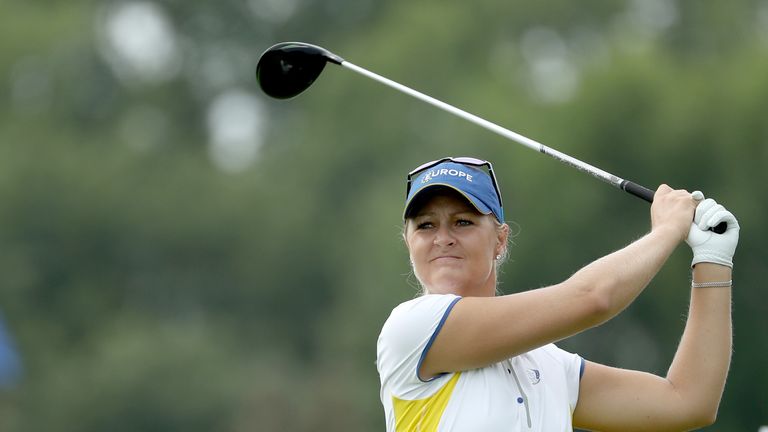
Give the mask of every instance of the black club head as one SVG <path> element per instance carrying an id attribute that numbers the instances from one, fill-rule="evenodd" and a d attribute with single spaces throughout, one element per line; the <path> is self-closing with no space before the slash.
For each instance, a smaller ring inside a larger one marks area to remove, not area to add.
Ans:
<path id="1" fill-rule="evenodd" d="M 284 42 L 275 45 L 266 50 L 259 59 L 256 70 L 256 78 L 262 90 L 269 96 L 280 99 L 292 98 L 307 89 L 317 78 L 325 67 L 326 62 L 341 64 L 343 59 L 319 46 L 298 42 Z"/>

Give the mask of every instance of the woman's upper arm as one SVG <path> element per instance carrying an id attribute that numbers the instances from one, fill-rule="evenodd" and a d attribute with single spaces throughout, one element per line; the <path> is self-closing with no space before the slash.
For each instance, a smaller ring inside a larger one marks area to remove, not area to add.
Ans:
<path id="1" fill-rule="evenodd" d="M 591 430 L 612 431 L 610 430 L 636 431 L 688 430 L 702 426 L 705 421 L 698 418 L 690 412 L 689 406 L 667 379 L 648 373 L 611 367 L 587 361 L 580 384 L 578 401 L 573 416 L 574 426 Z"/>
<path id="2" fill-rule="evenodd" d="M 426 355 L 420 369 L 420 376 L 428 377 L 443 373 L 482 367 L 564 338 L 596 325 L 603 320 L 599 304 L 589 290 L 580 290 L 571 285 L 561 284 L 548 287 L 500 297 L 466 297 L 457 303 L 446 319 L 443 326 Z"/>

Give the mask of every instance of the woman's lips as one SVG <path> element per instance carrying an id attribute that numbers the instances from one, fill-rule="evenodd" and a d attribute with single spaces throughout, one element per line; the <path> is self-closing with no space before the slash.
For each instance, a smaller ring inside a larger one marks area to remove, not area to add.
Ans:
<path id="1" fill-rule="evenodd" d="M 432 259 L 432 262 L 445 261 L 454 261 L 459 260 L 462 258 L 457 256 L 443 255 L 445 256 L 439 256 Z"/>

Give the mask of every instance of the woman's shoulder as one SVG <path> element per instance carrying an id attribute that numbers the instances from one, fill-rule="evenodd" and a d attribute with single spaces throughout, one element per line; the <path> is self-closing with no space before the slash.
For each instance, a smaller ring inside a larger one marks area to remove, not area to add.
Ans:
<path id="1" fill-rule="evenodd" d="M 451 303 L 461 298 L 460 296 L 453 294 L 425 294 L 403 302 L 399 304 L 393 309 L 392 313 L 406 313 L 415 309 L 425 308 L 440 307 Z"/>
<path id="2" fill-rule="evenodd" d="M 377 345 L 377 366 L 381 375 L 387 377 L 399 370 L 404 374 L 400 377 L 405 380 L 420 381 L 416 373 L 420 361 L 448 315 L 452 307 L 461 297 L 451 294 L 447 295 L 425 295 L 403 302 L 395 307 L 384 324 L 378 338 Z"/>
<path id="3" fill-rule="evenodd" d="M 432 327 L 442 320 L 446 314 L 461 297 L 453 294 L 426 294 L 401 303 L 393 308 L 382 329 L 382 333 L 386 333 L 388 329 L 399 333 L 398 330 L 405 330 L 409 329 L 414 330 L 419 327 Z"/>

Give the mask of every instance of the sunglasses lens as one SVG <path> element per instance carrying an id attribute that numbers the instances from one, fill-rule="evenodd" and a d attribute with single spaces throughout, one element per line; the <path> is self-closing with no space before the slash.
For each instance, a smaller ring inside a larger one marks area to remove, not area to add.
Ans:
<path id="1" fill-rule="evenodd" d="M 453 158 L 452 161 L 464 164 L 481 166 L 484 165 L 489 165 L 489 162 L 482 160 L 470 157 L 460 157 L 456 158 Z"/>
<path id="2" fill-rule="evenodd" d="M 439 159 L 441 160 L 436 160 L 425 163 L 410 171 L 409 176 L 410 177 L 417 173 L 418 173 L 438 164 L 446 160 L 451 160 L 449 159 Z"/>

